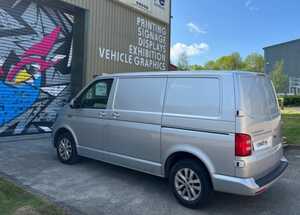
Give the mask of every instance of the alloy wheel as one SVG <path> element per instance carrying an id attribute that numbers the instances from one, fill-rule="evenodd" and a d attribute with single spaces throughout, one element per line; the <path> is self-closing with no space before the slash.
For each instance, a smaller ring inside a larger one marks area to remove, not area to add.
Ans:
<path id="1" fill-rule="evenodd" d="M 60 141 L 58 150 L 59 152 L 60 157 L 64 160 L 66 161 L 70 159 L 72 154 L 72 146 L 71 141 L 67 138 L 62 138 Z"/>
<path id="2" fill-rule="evenodd" d="M 186 200 L 187 201 L 193 201 L 197 199 L 200 196 L 202 188 L 200 179 L 198 175 L 191 169 L 187 168 L 183 168 L 178 171 L 175 176 L 175 182 L 174 180 L 176 191 L 182 199 Z"/>

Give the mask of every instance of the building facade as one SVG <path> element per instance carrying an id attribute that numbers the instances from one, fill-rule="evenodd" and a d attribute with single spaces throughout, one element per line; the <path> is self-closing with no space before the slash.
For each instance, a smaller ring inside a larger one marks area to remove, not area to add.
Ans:
<path id="1" fill-rule="evenodd" d="M 50 132 L 58 111 L 69 101 L 71 97 L 96 76 L 106 73 L 167 70 L 170 62 L 170 10 L 171 4 L 170 0 L 50 0 L 0 0 L 0 136 L 12 136 Z"/>
<path id="2" fill-rule="evenodd" d="M 283 61 L 283 70 L 286 75 L 288 75 L 289 79 L 289 93 L 292 94 L 300 94 L 300 63 L 299 59 L 300 55 L 300 39 L 296 40 L 270 46 L 264 48 L 265 58 L 265 71 L 267 74 L 271 74 L 277 62 Z"/>

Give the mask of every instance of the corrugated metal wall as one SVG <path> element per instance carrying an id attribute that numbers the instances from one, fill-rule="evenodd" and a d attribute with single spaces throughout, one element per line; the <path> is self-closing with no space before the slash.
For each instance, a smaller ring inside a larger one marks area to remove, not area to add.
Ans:
<path id="1" fill-rule="evenodd" d="M 73 22 L 74 18 L 72 14 L 67 13 L 62 9 L 52 7 L 41 1 L 27 0 L 0 0 L 0 90 L 0 136 L 8 136 L 46 132 L 50 132 L 52 124 L 56 118 L 56 114 L 68 101 L 70 97 L 71 65 L 71 47 L 73 36 Z"/>
<path id="2" fill-rule="evenodd" d="M 139 71 L 153 71 L 153 69 L 145 68 L 143 67 L 110 61 L 105 60 L 100 58 L 99 53 L 99 47 L 109 48 L 126 52 L 128 49 L 128 44 L 133 43 L 138 40 L 136 30 L 137 32 L 136 21 L 137 17 L 141 17 L 146 18 L 158 24 L 167 28 L 167 45 L 166 64 L 169 64 L 170 41 L 169 40 L 169 25 L 149 17 L 131 8 L 125 6 L 112 0 L 62 0 L 69 3 L 70 3 L 86 10 L 86 41 L 87 39 L 86 56 L 87 61 L 86 64 L 85 79 L 88 81 L 92 79 L 94 75 L 105 73 L 130 72 Z"/>
<path id="3" fill-rule="evenodd" d="M 300 78 L 300 62 L 298 58 L 300 51 L 300 40 L 296 40 L 288 42 L 285 43 L 272 46 L 264 48 L 265 54 L 265 60 L 266 62 L 265 71 L 268 75 L 269 74 L 273 71 L 275 66 L 277 62 L 283 61 L 284 65 L 284 73 L 288 75 L 290 77 Z"/>
<path id="4" fill-rule="evenodd" d="M 166 29 L 162 35 L 166 38 L 163 54 L 167 56 L 164 62 L 167 70 L 169 63 L 169 28 L 168 24 L 147 16 L 141 12 L 112 0 L 12 0 L 0 0 L 0 108 L 0 136 L 7 136 L 45 132 L 50 132 L 57 113 L 69 99 L 71 94 L 76 92 L 96 75 L 104 73 L 111 73 L 145 71 L 154 71 L 153 67 L 131 63 L 126 63 L 119 60 L 106 59 L 105 54 L 100 54 L 99 48 L 121 52 L 127 55 L 131 44 L 138 48 L 138 42 L 142 37 L 138 35 L 138 27 L 141 31 L 141 24 L 137 25 L 137 20 L 148 20 L 153 26 Z M 143 60 L 151 59 L 152 55 L 144 58 Z"/>

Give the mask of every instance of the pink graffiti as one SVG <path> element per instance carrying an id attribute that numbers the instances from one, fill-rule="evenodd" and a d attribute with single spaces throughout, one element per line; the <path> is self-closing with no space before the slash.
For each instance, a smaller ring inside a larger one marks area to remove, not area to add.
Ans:
<path id="1" fill-rule="evenodd" d="M 61 29 L 60 27 L 57 27 L 48 35 L 43 38 L 42 41 L 34 45 L 29 49 L 22 55 L 21 54 L 21 59 L 8 73 L 7 77 L 7 81 L 13 81 L 15 76 L 19 71 L 23 69 L 25 65 L 32 64 L 37 64 L 40 66 L 39 70 L 40 72 L 44 72 L 49 68 L 55 65 L 60 62 L 60 60 L 52 61 L 45 61 L 45 60 L 41 58 L 44 57 L 48 56 L 59 36 Z M 0 71 L 0 77 L 1 75 L 2 68 Z"/>
<path id="2" fill-rule="evenodd" d="M 40 56 L 46 57 L 49 53 L 53 47 L 55 43 L 58 38 L 59 34 L 61 30 L 60 27 L 58 27 L 54 29 L 49 35 L 45 36 L 41 42 L 34 45 L 22 55 L 22 57 L 35 55 Z"/>

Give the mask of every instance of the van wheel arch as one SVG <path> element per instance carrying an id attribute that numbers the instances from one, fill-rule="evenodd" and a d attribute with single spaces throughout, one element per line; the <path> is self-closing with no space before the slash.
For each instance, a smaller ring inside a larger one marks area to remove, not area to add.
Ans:
<path id="1" fill-rule="evenodd" d="M 176 152 L 169 156 L 165 164 L 165 177 L 168 178 L 171 170 L 174 165 L 179 161 L 188 159 L 193 160 L 197 162 L 204 167 L 204 168 L 207 172 L 210 177 L 211 175 L 210 172 L 204 162 L 196 156 L 194 154 L 186 152 Z M 211 185 L 212 185 L 211 176 L 210 178 Z"/>
<path id="2" fill-rule="evenodd" d="M 71 131 L 65 128 L 61 128 L 57 130 L 54 136 L 54 146 L 57 147 L 57 140 L 59 137 L 61 135 L 65 133 L 67 133 L 71 135 L 74 141 L 75 139 L 72 133 L 73 132 L 69 132 Z"/>

